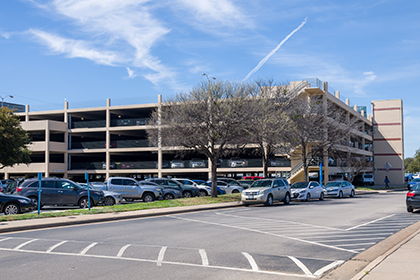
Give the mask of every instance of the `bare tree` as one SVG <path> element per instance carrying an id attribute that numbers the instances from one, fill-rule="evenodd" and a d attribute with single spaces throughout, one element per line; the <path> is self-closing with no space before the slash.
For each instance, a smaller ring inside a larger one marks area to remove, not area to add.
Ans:
<path id="1" fill-rule="evenodd" d="M 212 82 L 209 80 L 201 83 L 190 91 L 185 93 L 181 93 L 163 103 L 162 108 L 153 112 L 149 121 L 150 128 L 147 132 L 150 143 L 159 143 L 163 147 L 169 147 L 180 146 L 190 151 L 194 151 L 207 156 L 211 163 L 212 196 L 217 197 L 217 164 L 219 159 L 246 144 L 246 133 L 244 124 L 253 118 L 255 106 L 250 106 L 257 87 L 248 84 L 223 81 L 216 81 Z"/>
<path id="2" fill-rule="evenodd" d="M 249 105 L 254 107 L 253 111 L 254 115 L 251 121 L 247 122 L 246 129 L 248 142 L 258 147 L 252 151 L 256 154 L 260 155 L 262 159 L 263 169 L 263 176 L 268 177 L 268 169 L 270 157 L 274 156 L 277 153 L 288 152 L 289 146 L 285 139 L 285 127 L 287 124 L 287 116 L 286 112 L 289 104 L 287 97 L 287 91 L 284 86 L 276 84 L 271 80 L 259 80 L 255 82 L 258 89 L 258 95 L 253 98 L 253 102 Z"/>
<path id="3" fill-rule="evenodd" d="M 347 173 L 347 180 L 352 183 L 356 176 L 367 170 L 372 170 L 372 162 L 369 157 L 361 155 L 353 154 L 342 151 L 333 151 L 332 157 L 336 162 L 338 167 L 342 173 Z"/>
<path id="4" fill-rule="evenodd" d="M 343 114 L 339 107 L 332 104 L 327 104 L 322 95 L 317 95 L 311 96 L 303 95 L 292 99 L 290 109 L 288 114 L 289 118 L 289 124 L 286 138 L 293 148 L 290 153 L 292 157 L 300 159 L 304 172 L 304 180 L 308 180 L 308 168 L 311 162 L 317 162 L 323 157 L 339 147 L 346 147 L 348 144 L 348 136 L 351 131 L 355 129 L 356 121 Z"/>

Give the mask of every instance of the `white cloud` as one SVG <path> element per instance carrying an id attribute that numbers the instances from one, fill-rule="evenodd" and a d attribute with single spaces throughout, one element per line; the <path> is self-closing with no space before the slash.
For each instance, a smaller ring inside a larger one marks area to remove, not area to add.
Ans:
<path id="1" fill-rule="evenodd" d="M 99 64 L 114 66 L 116 62 L 120 62 L 121 59 L 117 57 L 117 54 L 113 52 L 107 51 L 102 52 L 94 49 L 88 42 L 83 41 L 64 38 L 59 36 L 42 31 L 40 30 L 32 29 L 28 31 L 33 34 L 39 41 L 48 47 L 53 54 L 64 54 L 70 58 L 85 58 L 94 61 Z"/>
<path id="2" fill-rule="evenodd" d="M 238 28 L 249 27 L 253 25 L 252 20 L 241 11 L 241 8 L 235 5 L 229 0 L 178 0 L 178 7 L 188 11 L 190 15 L 188 18 L 188 23 L 208 32 L 217 32 L 213 27 L 234 27 Z"/>
<path id="3" fill-rule="evenodd" d="M 136 74 L 135 74 L 133 70 L 132 70 L 128 67 L 126 67 L 127 72 L 128 74 L 128 78 L 132 79 L 136 77 L 138 75 Z"/>
<path id="4" fill-rule="evenodd" d="M 71 20 L 72 25 L 67 29 L 68 33 L 67 37 L 73 37 L 77 35 L 77 39 L 66 39 L 57 35 L 52 35 L 45 31 L 30 30 L 40 39 L 55 53 L 65 53 L 69 57 L 83 57 L 105 65 L 121 66 L 130 62 L 133 67 L 142 68 L 145 72 L 141 74 L 153 83 L 160 81 L 168 81 L 167 77 L 174 77 L 175 73 L 161 63 L 158 58 L 154 57 L 151 52 L 152 47 L 170 31 L 163 23 L 153 17 L 150 6 L 148 6 L 149 0 L 55 0 L 45 3 L 38 3 L 38 7 L 50 12 L 56 18 L 61 16 L 65 20 Z"/>
<path id="5" fill-rule="evenodd" d="M 369 72 L 365 72 L 362 74 L 366 76 L 365 77 L 363 80 L 356 81 L 356 83 L 354 86 L 354 92 L 359 95 L 365 95 L 364 90 L 363 92 L 364 87 L 365 87 L 375 80 L 377 77 L 374 72 L 370 71 Z"/>

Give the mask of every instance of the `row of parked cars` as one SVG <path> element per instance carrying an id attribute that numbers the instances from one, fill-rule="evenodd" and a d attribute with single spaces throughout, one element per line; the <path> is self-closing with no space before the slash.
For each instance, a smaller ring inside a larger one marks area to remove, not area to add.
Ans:
<path id="1" fill-rule="evenodd" d="M 41 202 L 38 201 L 39 189 L 39 179 L 14 180 L 9 183 L 0 194 L 0 211 L 8 215 L 31 211 L 38 207 L 39 202 L 41 207 L 48 205 L 69 205 L 84 208 L 90 206 L 119 204 L 124 200 L 130 202 L 136 200 L 141 200 L 145 202 L 149 202 L 159 199 L 173 199 L 212 195 L 211 181 L 195 180 L 184 178 L 151 178 L 141 181 L 126 177 L 112 177 L 104 182 L 89 182 L 89 190 L 90 202 L 88 198 L 88 187 L 86 183 L 76 183 L 70 180 L 62 178 L 43 178 L 41 182 Z M 287 205 L 291 199 L 308 200 L 314 198 L 323 200 L 325 196 L 334 196 L 341 197 L 345 195 L 354 196 L 354 186 L 345 181 L 339 181 L 328 183 L 324 188 L 316 182 L 301 182 L 290 186 L 286 179 L 279 178 L 269 179 L 238 181 L 231 178 L 217 178 L 217 191 L 219 196 L 228 193 L 242 193 L 242 202 L 246 205 L 256 203 L 264 203 L 271 206 L 275 200 L 281 200 Z"/>
<path id="2" fill-rule="evenodd" d="M 346 181 L 335 181 L 327 183 L 325 186 L 321 186 L 318 182 L 313 181 L 307 182 L 297 182 L 290 186 L 287 180 L 282 178 L 274 178 L 272 179 L 261 179 L 256 181 L 241 194 L 241 200 L 244 205 L 263 203 L 268 206 L 273 205 L 274 201 L 281 201 L 285 204 L 289 204 L 292 199 L 308 201 L 315 199 L 324 200 L 325 197 L 336 197 L 341 198 L 345 196 L 354 197 L 355 195 L 355 187 L 350 183 Z"/>

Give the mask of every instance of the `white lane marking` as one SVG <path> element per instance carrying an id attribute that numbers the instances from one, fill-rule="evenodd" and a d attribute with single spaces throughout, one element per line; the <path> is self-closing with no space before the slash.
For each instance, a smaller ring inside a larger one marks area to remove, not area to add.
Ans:
<path id="1" fill-rule="evenodd" d="M 46 251 L 47 253 L 51 252 L 56 248 L 67 242 L 68 241 L 62 241 L 52 246 Z"/>
<path id="2" fill-rule="evenodd" d="M 288 258 L 292 260 L 299 268 L 301 268 L 304 273 L 308 276 L 312 276 L 312 274 L 309 270 L 301 261 L 296 258 L 292 256 L 288 256 Z"/>
<path id="3" fill-rule="evenodd" d="M 329 235 L 307 237 L 304 238 L 308 239 L 327 239 L 339 237 L 345 238 L 348 237 L 365 236 L 371 236 L 374 234 L 365 233 L 367 234 L 347 234 Z M 375 233 L 374 236 L 385 236 L 385 237 L 390 235 L 393 233 Z"/>
<path id="4" fill-rule="evenodd" d="M 37 240 L 39 239 L 33 239 L 31 240 L 30 240 L 19 245 L 14 248 L 13 250 L 18 250 L 20 249 L 24 246 L 28 244 Z"/>
<path id="5" fill-rule="evenodd" d="M 0 242 L 5 241 L 13 238 L 11 237 L 6 237 L 8 238 L 4 238 L 0 240 Z"/>
<path id="6" fill-rule="evenodd" d="M 242 252 L 242 253 L 247 259 L 250 264 L 253 271 L 259 271 L 258 265 L 257 264 L 251 255 L 245 252 Z"/>
<path id="7" fill-rule="evenodd" d="M 343 229 L 334 228 L 330 227 L 315 225 L 311 224 L 307 224 L 298 222 L 281 220 L 271 219 L 266 218 L 250 217 L 246 217 L 235 215 L 222 213 L 220 212 L 216 212 L 216 214 L 221 215 L 244 219 L 251 220 L 257 220 L 275 222 L 281 222 L 284 226 L 284 223 L 286 223 L 304 226 L 306 227 L 310 227 L 321 228 L 331 230 L 343 231 Z"/>
<path id="8" fill-rule="evenodd" d="M 159 253 L 157 262 L 157 266 L 162 266 L 162 263 L 164 259 L 164 257 L 167 247 L 163 246 L 165 247 L 162 247 Z"/>
<path id="9" fill-rule="evenodd" d="M 275 234 L 270 232 L 265 232 L 260 230 L 252 229 L 241 227 L 230 225 L 217 223 L 191 219 L 179 217 L 180 216 L 166 216 L 174 219 L 178 219 L 188 221 L 201 223 L 214 225 L 232 228 L 244 230 L 254 232 L 265 234 L 273 236 L 280 237 L 310 244 L 329 248 L 337 250 L 349 252 L 354 253 L 359 253 L 355 251 L 337 247 L 336 246 L 328 245 L 316 242 L 301 239 L 279 234 Z"/>
<path id="10" fill-rule="evenodd" d="M 381 240 L 385 238 L 383 237 L 376 237 L 372 238 L 365 238 L 349 239 L 342 239 L 334 240 L 330 240 L 322 241 L 328 243 L 335 242 L 352 241 L 370 240 L 379 240 L 377 239 Z"/>
<path id="11" fill-rule="evenodd" d="M 122 257 L 122 256 L 127 248 L 131 246 L 131 244 L 126 244 L 128 245 L 123 246 L 119 251 L 117 255 L 117 257 Z"/>
<path id="12" fill-rule="evenodd" d="M 42 251 L 22 250 L 18 250 L 18 252 L 27 253 L 44 254 L 48 254 L 68 256 L 75 256 L 91 258 L 108 259 L 117 259 L 122 260 L 142 262 L 156 263 L 159 262 L 155 260 L 139 259 L 124 257 L 109 256 L 91 255 L 83 255 L 72 253 L 57 252 L 53 252 L 47 253 Z M 305 278 L 317 278 L 314 276 L 308 276 L 301 274 L 295 274 L 279 272 L 271 271 L 266 271 L 260 270 L 256 271 L 249 269 L 229 267 L 217 266 L 212 266 L 210 265 L 205 267 L 207 268 L 220 269 L 234 271 L 238 271 L 254 273 L 258 273 L 274 275 L 287 276 Z M 203 265 L 190 263 L 185 263 L 166 261 L 162 261 L 162 263 L 176 265 L 194 267 L 204 267 Z M 13 251 L 13 249 L 4 248 L 0 248 L 0 251 Z"/>
<path id="13" fill-rule="evenodd" d="M 209 263 L 206 251 L 203 249 L 199 249 L 199 251 L 202 261 L 202 265 L 204 266 L 208 266 L 209 264 Z"/>
<path id="14" fill-rule="evenodd" d="M 338 260 L 318 270 L 314 273 L 314 276 L 318 277 L 320 276 L 329 270 L 339 266 L 345 262 L 342 260 Z"/>
<path id="15" fill-rule="evenodd" d="M 395 214 L 392 214 L 372 221 L 356 226 L 350 228 L 344 229 L 347 231 L 355 229 L 369 224 L 374 223 L 378 221 L 383 220 L 390 217 L 395 216 Z"/>
<path id="16" fill-rule="evenodd" d="M 89 250 L 97 244 L 99 243 L 95 242 L 89 245 L 78 254 L 83 255 L 85 255 L 88 251 Z"/>
<path id="17" fill-rule="evenodd" d="M 369 245 L 376 244 L 376 242 L 371 242 L 369 243 L 365 243 L 349 244 L 341 244 L 336 246 L 340 246 L 343 247 L 350 246 L 354 246 L 365 245 Z"/>

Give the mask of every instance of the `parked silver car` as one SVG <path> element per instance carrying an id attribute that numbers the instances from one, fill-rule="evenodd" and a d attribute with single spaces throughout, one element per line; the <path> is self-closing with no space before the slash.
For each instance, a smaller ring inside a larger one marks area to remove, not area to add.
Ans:
<path id="1" fill-rule="evenodd" d="M 325 192 L 324 188 L 317 182 L 313 181 L 309 182 L 298 182 L 294 183 L 291 187 L 292 194 L 292 198 L 299 200 L 301 200 L 310 201 L 312 197 L 313 198 L 321 200 L 324 200 Z"/>
<path id="2" fill-rule="evenodd" d="M 332 182 L 328 182 L 324 187 L 326 191 L 326 196 L 342 198 L 343 196 L 347 196 L 354 197 L 355 195 L 355 187 L 350 183 L 346 181 L 334 181 Z"/>
<path id="3" fill-rule="evenodd" d="M 250 187 L 242 192 L 241 196 L 241 200 L 244 205 L 263 203 L 268 206 L 273 205 L 274 201 L 283 201 L 284 204 L 289 204 L 291 199 L 291 188 L 287 180 L 282 178 L 276 178 L 274 179 L 263 179 L 255 181 Z"/>
<path id="4" fill-rule="evenodd" d="M 121 194 L 115 192 L 109 191 L 106 190 L 106 184 L 99 182 L 92 182 L 88 184 L 90 185 L 91 189 L 96 190 L 102 190 L 104 194 L 104 205 L 109 206 L 111 206 L 117 204 L 121 204 L 122 200 L 123 199 Z M 77 183 L 81 186 L 86 188 L 87 183 Z"/>
<path id="5" fill-rule="evenodd" d="M 107 187 L 106 190 L 115 192 L 121 194 L 123 198 L 127 201 L 132 201 L 137 199 L 146 202 L 150 202 L 159 199 L 162 195 L 162 188 L 151 185 L 140 185 L 135 179 L 127 177 L 110 177 L 105 183 Z"/>

